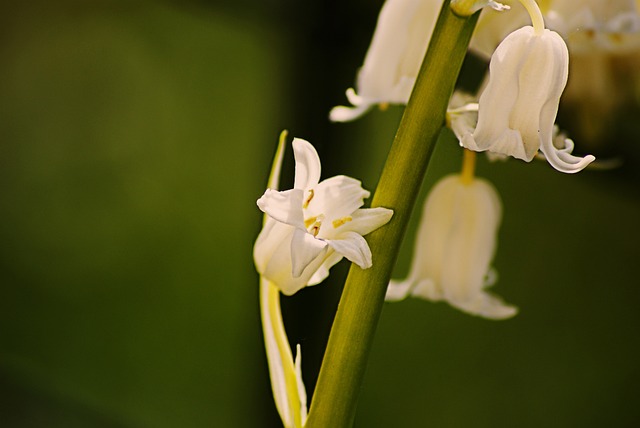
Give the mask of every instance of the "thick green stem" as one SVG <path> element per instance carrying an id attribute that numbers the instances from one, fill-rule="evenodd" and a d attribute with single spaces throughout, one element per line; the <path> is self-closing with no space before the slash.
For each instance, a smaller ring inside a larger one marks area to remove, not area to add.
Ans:
<path id="1" fill-rule="evenodd" d="M 434 146 L 445 120 L 446 109 L 479 14 L 466 18 L 456 16 L 451 12 L 448 0 L 444 4 L 412 94 L 402 119 L 371 204 L 394 209 L 394 216 L 390 223 L 367 236 L 373 255 L 373 267 L 364 271 L 353 264 L 348 276 L 331 332 L 305 428 L 335 428 L 350 427 L 354 419 L 359 390 L 363 379 L 367 360 L 389 280 L 407 224 L 427 168 Z"/>

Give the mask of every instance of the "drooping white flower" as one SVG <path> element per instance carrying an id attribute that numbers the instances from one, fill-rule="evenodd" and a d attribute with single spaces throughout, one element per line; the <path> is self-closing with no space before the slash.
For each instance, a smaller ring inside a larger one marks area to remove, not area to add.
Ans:
<path id="1" fill-rule="evenodd" d="M 473 178 L 471 182 L 465 182 L 460 175 L 449 175 L 437 183 L 426 200 L 415 244 L 413 261 L 408 278 L 403 281 L 391 281 L 386 297 L 388 301 L 400 300 L 410 295 L 433 301 L 444 301 L 461 310 L 471 314 L 493 319 L 506 319 L 516 314 L 517 308 L 506 304 L 498 297 L 486 291 L 486 287 L 492 285 L 490 266 L 495 252 L 497 233 L 501 219 L 501 203 L 497 192 L 488 181 Z"/>
<path id="2" fill-rule="evenodd" d="M 478 123 L 474 132 L 465 136 L 462 140 L 464 147 L 476 151 L 489 151 L 514 157 L 530 162 L 540 149 L 552 167 L 562 172 L 573 173 L 580 171 L 595 159 L 591 154 L 582 158 L 573 156 L 564 148 L 560 150 L 553 145 L 553 129 L 561 94 L 566 84 L 568 75 L 568 51 L 565 43 L 557 33 L 545 29 L 538 33 L 533 27 L 527 26 L 515 31 L 505 38 L 495 51 L 491 60 L 489 82 L 479 99 Z"/>
<path id="3" fill-rule="evenodd" d="M 403 104 L 407 103 L 415 82 L 441 7 L 444 0 L 386 0 L 381 10 L 371 44 L 365 58 L 364 63 L 358 73 L 356 86 L 357 92 L 351 88 L 347 90 L 346 95 L 353 107 L 337 106 L 330 113 L 331 121 L 344 122 L 358 118 L 376 104 Z"/>
<path id="4" fill-rule="evenodd" d="M 254 247 L 254 262 L 259 273 L 274 284 L 286 295 L 291 295 L 307 285 L 314 285 L 327 278 L 330 268 L 344 257 L 364 269 L 372 265 L 371 252 L 363 236 L 387 223 L 394 211 L 384 208 L 362 209 L 363 199 L 369 197 L 369 192 L 363 189 L 359 181 L 346 176 L 336 176 L 319 182 L 321 166 L 317 153 L 311 144 L 304 140 L 296 138 L 292 143 L 296 162 L 294 188 L 286 191 L 267 190 L 257 202 L 259 207 L 268 217 Z"/>

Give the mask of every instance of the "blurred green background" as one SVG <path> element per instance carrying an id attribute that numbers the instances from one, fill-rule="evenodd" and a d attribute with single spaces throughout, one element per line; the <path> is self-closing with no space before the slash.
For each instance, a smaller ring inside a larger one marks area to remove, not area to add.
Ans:
<path id="1" fill-rule="evenodd" d="M 62 1 L 1 2 L 0 36 L 0 427 L 275 427 L 280 426 L 271 395 L 259 321 L 257 280 L 250 252 L 262 218 L 254 203 L 264 188 L 278 134 L 283 128 L 314 143 L 323 159 L 323 177 L 343 173 L 360 178 L 373 191 L 402 110 L 374 111 L 354 124 L 329 124 L 326 118 L 331 105 L 341 104 L 366 51 L 381 1 L 297 3 L 289 0 L 249 1 Z M 596 154 L 624 158 L 623 166 L 613 171 L 587 171 L 573 176 L 561 175 L 542 162 L 479 163 L 479 174 L 493 180 L 504 201 L 504 220 L 495 264 L 501 276 L 495 290 L 522 310 L 512 321 L 492 322 L 462 314 L 444 304 L 411 301 L 385 306 L 361 395 L 356 426 L 367 427 L 627 427 L 638 426 L 640 291 L 638 276 L 640 200 L 638 167 L 640 132 L 637 108 L 624 111 L 598 146 Z M 347 266 L 343 261 L 327 283 L 282 301 L 291 342 L 303 344 L 305 383 L 312 390 Z M 444 133 L 422 193 L 438 178 L 459 168 L 460 151 L 449 133 Z M 399 278 L 407 272 L 412 242 L 410 233 L 396 273 Z M 291 182 L 292 159 L 288 150 L 283 182 Z"/>

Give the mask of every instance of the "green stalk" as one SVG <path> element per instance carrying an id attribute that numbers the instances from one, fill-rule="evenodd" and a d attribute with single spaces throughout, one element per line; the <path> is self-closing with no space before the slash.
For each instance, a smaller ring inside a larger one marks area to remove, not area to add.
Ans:
<path id="1" fill-rule="evenodd" d="M 453 14 L 445 0 L 412 94 L 402 119 L 372 201 L 372 207 L 381 206 L 395 210 L 391 222 L 367 236 L 373 257 L 373 267 L 365 271 L 352 264 L 331 332 L 305 428 L 334 428 L 351 427 L 355 416 L 358 395 L 387 287 L 407 224 L 427 168 L 436 141 L 445 121 L 446 110 L 478 16 L 462 17 Z"/>

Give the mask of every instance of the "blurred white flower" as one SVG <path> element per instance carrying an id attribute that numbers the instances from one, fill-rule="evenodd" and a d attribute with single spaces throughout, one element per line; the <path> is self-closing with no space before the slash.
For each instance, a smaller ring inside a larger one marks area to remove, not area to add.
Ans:
<path id="1" fill-rule="evenodd" d="M 311 144 L 304 140 L 296 138 L 292 143 L 296 162 L 294 188 L 286 191 L 267 190 L 257 202 L 259 207 L 268 217 L 254 247 L 254 262 L 259 273 L 278 287 L 282 293 L 290 296 L 305 286 L 318 284 L 328 276 L 329 269 L 344 257 L 364 269 L 372 265 L 371 252 L 363 236 L 387 223 L 394 211 L 384 208 L 361 209 L 363 199 L 369 197 L 369 192 L 363 189 L 359 181 L 346 176 L 336 176 L 319 182 L 321 166 L 317 153 Z"/>
<path id="2" fill-rule="evenodd" d="M 640 49 L 640 18 L 637 0 L 552 0 L 545 15 L 548 27 L 558 32 L 566 39 L 571 53 L 578 53 L 589 54 L 599 51 L 620 53 Z"/>
<path id="3" fill-rule="evenodd" d="M 640 48 L 640 15 L 639 4 L 634 0 L 546 0 L 538 2 L 545 21 L 546 27 L 560 34 L 566 42 L 571 54 L 577 53 L 589 55 L 600 52 L 621 53 Z M 482 12 L 469 47 L 484 58 L 488 59 L 499 43 L 510 33 L 528 23 L 529 17 L 524 7 L 512 7 L 510 11 L 503 13 L 486 9 Z M 504 3 L 513 4 L 514 0 L 509 0 Z"/>
<path id="4" fill-rule="evenodd" d="M 531 26 L 526 26 L 515 31 L 505 38 L 491 57 L 489 81 L 479 100 L 478 123 L 475 131 L 464 136 L 462 143 L 466 148 L 476 151 L 489 151 L 510 156 L 530 162 L 540 150 L 551 165 L 559 171 L 567 173 L 579 172 L 595 159 L 591 154 L 582 158 L 572 156 L 566 148 L 559 149 L 553 145 L 553 129 L 560 98 L 568 77 L 568 51 L 565 43 L 557 33 L 545 29 L 538 32 Z"/>
<path id="5" fill-rule="evenodd" d="M 637 104 L 637 95 L 640 91 L 640 3 L 634 0 L 538 0 L 547 28 L 559 33 L 567 44 L 571 63 L 571 72 L 562 99 L 562 107 L 566 109 L 566 116 L 578 121 L 582 143 L 601 144 L 608 140 L 602 136 L 614 126 L 616 112 L 628 104 Z M 527 23 L 529 18 L 523 7 L 514 6 L 507 14 L 488 10 L 482 12 L 470 44 L 470 50 L 488 60 L 498 44 L 511 32 Z"/>
<path id="6" fill-rule="evenodd" d="M 350 87 L 345 94 L 353 107 L 337 106 L 330 111 L 331 121 L 344 122 L 358 118 L 376 104 L 403 104 L 407 103 L 415 82 L 443 1 L 439 0 L 386 0 L 381 10 L 373 37 L 362 67 L 358 73 L 356 86 L 357 92 Z"/>
<path id="7" fill-rule="evenodd" d="M 471 314 L 493 319 L 506 319 L 516 314 L 518 310 L 484 289 L 492 284 L 490 267 L 496 248 L 497 233 L 501 219 L 501 203 L 497 192 L 489 182 L 475 178 L 470 182 L 465 182 L 460 175 L 450 175 L 439 181 L 434 187 L 426 200 L 416 239 L 413 260 L 408 278 L 403 281 L 391 281 L 386 297 L 389 302 L 403 299 L 409 295 L 433 301 L 444 301 L 461 310 Z"/>
<path id="8" fill-rule="evenodd" d="M 616 114 L 626 106 L 638 103 L 638 90 L 640 84 L 640 13 L 638 1 L 629 0 L 596 1 L 592 0 L 556 1 L 552 2 L 550 10 L 547 14 L 547 23 L 562 35 L 568 44 L 572 66 L 568 84 L 563 96 L 562 106 L 566 108 L 566 116 L 573 117 L 579 124 L 582 143 L 587 142 L 593 145 L 599 145 L 607 142 L 606 134 L 616 126 Z"/>

